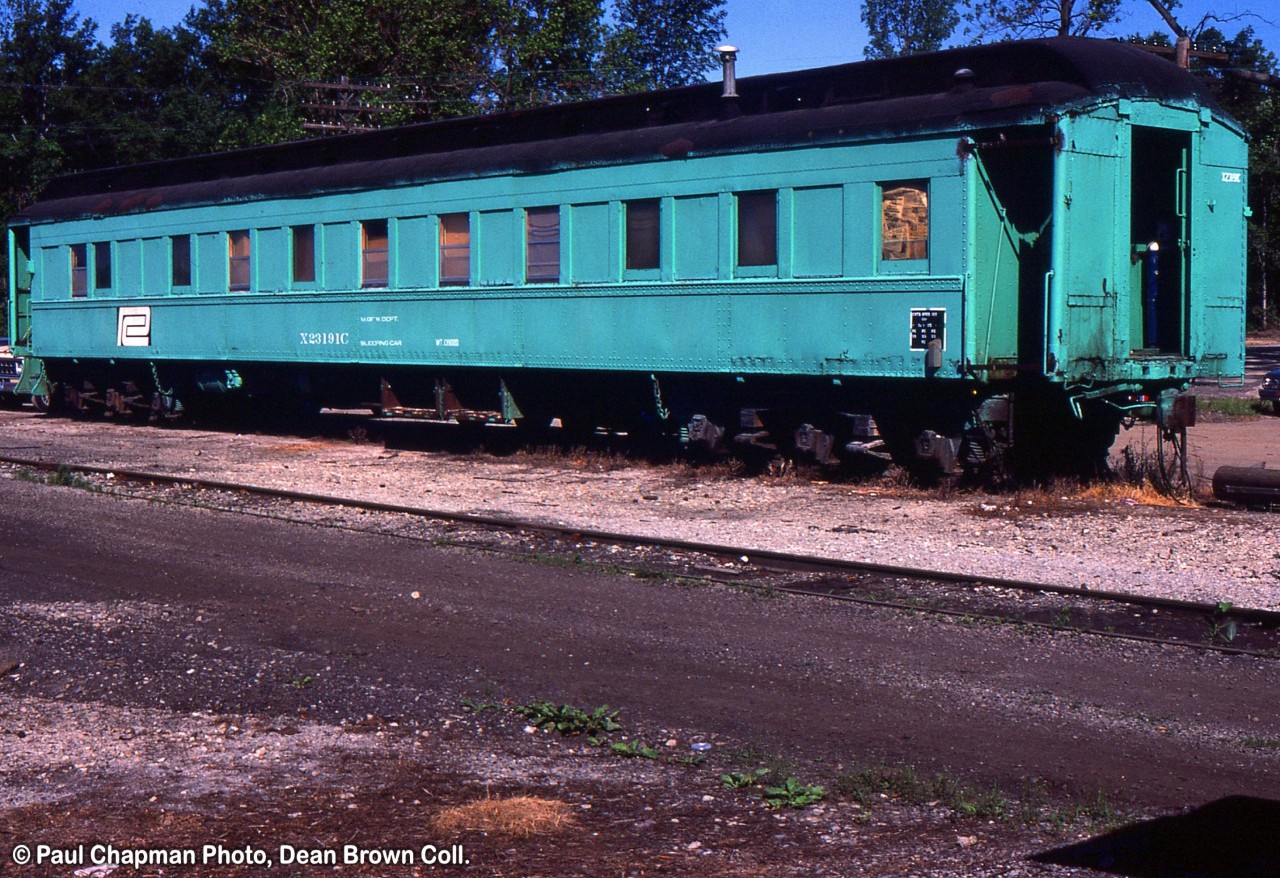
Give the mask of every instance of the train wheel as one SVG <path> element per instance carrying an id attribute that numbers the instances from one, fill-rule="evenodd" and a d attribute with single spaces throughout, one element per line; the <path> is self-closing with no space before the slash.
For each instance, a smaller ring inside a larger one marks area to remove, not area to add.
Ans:
<path id="1" fill-rule="evenodd" d="M 34 409 L 40 413 L 48 413 L 51 409 L 51 400 L 49 394 L 46 393 L 42 394 L 33 394 L 31 398 L 31 402 Z"/>
<path id="2" fill-rule="evenodd" d="M 1158 474 L 1161 483 L 1160 487 L 1171 496 L 1180 497 L 1188 495 L 1191 489 L 1191 482 L 1186 451 L 1186 429 L 1163 428 L 1159 432 L 1157 450 Z"/>

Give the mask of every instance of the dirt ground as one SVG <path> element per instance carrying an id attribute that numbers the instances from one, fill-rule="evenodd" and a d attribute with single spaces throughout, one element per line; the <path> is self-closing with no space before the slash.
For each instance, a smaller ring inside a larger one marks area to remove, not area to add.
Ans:
<path id="1" fill-rule="evenodd" d="M 839 608 L 634 575 L 547 557 L 532 563 L 469 553 L 353 512 L 321 522 L 250 518 L 153 500 L 145 503 L 31 481 L 11 468 L 0 472 L 0 525 L 14 537 L 0 545 L 0 875 L 90 878 L 146 876 L 704 876 L 1094 876 L 1244 878 L 1280 875 L 1280 715 L 1275 661 L 967 624 L 877 609 Z M 1191 432 L 1192 473 L 1206 481 L 1219 465 L 1280 465 L 1279 417 L 1203 422 Z M 1116 447 L 1150 451 L 1152 435 L 1134 429 Z M 1251 347 L 1251 377 L 1280 356 Z"/>
<path id="2" fill-rule="evenodd" d="M 0 863 L 6 875 L 101 876 L 114 856 L 117 876 L 345 875 L 875 875 L 880 876 L 1277 875 L 1274 790 L 1280 787 L 1280 719 L 1274 702 L 1275 662 L 984 626 L 670 582 L 547 559 L 534 563 L 482 556 L 402 535 L 382 536 L 376 521 L 356 513 L 325 525 L 253 518 L 16 479 L 0 478 L 0 527 L 25 536 L 0 550 Z M 618 710 L 618 728 L 563 736 L 540 722 L 591 723 L 556 707 Z M 458 808 L 496 808 L 511 800 L 512 824 Z"/>
<path id="3" fill-rule="evenodd" d="M 1214 472 L 1221 466 L 1250 467 L 1262 465 L 1271 469 L 1280 469 L 1280 418 L 1269 414 L 1228 420 L 1203 420 L 1188 431 L 1189 471 L 1199 490 L 1207 496 L 1210 492 Z M 1149 457 L 1155 454 L 1156 430 L 1148 425 L 1139 425 L 1128 431 L 1122 431 L 1113 447 L 1113 458 L 1120 467 L 1125 447 L 1139 458 Z"/>

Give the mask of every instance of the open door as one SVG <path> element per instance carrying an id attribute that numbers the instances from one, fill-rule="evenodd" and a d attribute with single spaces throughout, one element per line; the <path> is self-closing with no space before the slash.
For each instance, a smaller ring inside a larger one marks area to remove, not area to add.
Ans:
<path id="1" fill-rule="evenodd" d="M 9 298 L 7 313 L 7 333 L 13 346 L 25 348 L 29 344 L 30 322 L 30 302 L 32 279 L 30 268 L 30 259 L 29 230 L 24 227 L 10 229 L 9 270 Z"/>
<path id="2" fill-rule="evenodd" d="M 1191 134 L 1180 131 L 1134 126 L 1131 156 L 1131 256 L 1129 328 L 1131 349 L 1136 356 L 1186 356 L 1189 349 L 1189 325 L 1187 303 L 1190 246 L 1189 211 Z"/>

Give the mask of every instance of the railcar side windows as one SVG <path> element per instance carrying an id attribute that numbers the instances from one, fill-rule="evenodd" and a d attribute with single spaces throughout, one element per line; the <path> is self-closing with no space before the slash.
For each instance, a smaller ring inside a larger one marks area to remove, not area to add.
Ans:
<path id="1" fill-rule="evenodd" d="M 560 220 L 558 207 L 530 208 L 526 212 L 526 281 L 530 283 L 554 283 L 559 281 L 560 267 Z"/>
<path id="2" fill-rule="evenodd" d="M 365 221 L 361 223 L 362 235 L 362 287 L 387 287 L 389 280 L 389 225 L 386 219 Z"/>
<path id="3" fill-rule="evenodd" d="M 249 290 L 250 286 L 250 234 L 248 230 L 228 232 L 228 247 L 229 289 L 233 291 Z"/>
<path id="4" fill-rule="evenodd" d="M 927 181 L 908 181 L 881 184 L 881 259 L 885 261 L 902 260 L 920 260 L 928 258 L 929 221 Z"/>
<path id="5" fill-rule="evenodd" d="M 625 218 L 626 269 L 631 270 L 656 269 L 660 268 L 660 203 L 658 198 L 624 202 Z"/>
<path id="6" fill-rule="evenodd" d="M 112 247 L 110 242 L 98 242 L 93 245 L 94 253 L 94 282 L 95 290 L 109 290 L 112 286 Z"/>
<path id="7" fill-rule="evenodd" d="M 88 290 L 87 244 L 75 244 L 70 246 L 71 268 L 71 297 L 87 297 Z"/>
<path id="8" fill-rule="evenodd" d="M 741 267 L 752 266 L 772 266 L 777 264 L 777 194 L 775 190 L 737 193 L 737 265 Z"/>
<path id="9" fill-rule="evenodd" d="M 461 213 L 440 216 L 440 284 L 445 285 L 466 285 L 470 283 L 470 214 Z"/>
<path id="10" fill-rule="evenodd" d="M 315 237 L 315 225 L 303 225 L 291 227 L 292 267 L 292 282 L 297 283 L 313 283 L 316 279 Z"/>
<path id="11" fill-rule="evenodd" d="M 183 287 L 190 286 L 192 281 L 191 264 L 191 235 L 180 235 L 171 238 L 171 286 L 176 287 Z"/>

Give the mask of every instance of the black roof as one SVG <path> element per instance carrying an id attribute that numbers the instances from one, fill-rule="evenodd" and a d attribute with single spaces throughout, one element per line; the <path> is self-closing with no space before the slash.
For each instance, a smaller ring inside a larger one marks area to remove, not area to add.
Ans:
<path id="1" fill-rule="evenodd" d="M 117 214 L 182 205 L 338 191 L 505 171 L 522 172 L 624 161 L 866 137 L 896 137 L 1041 120 L 1051 114 L 1119 95 L 1214 107 L 1214 101 L 1197 79 L 1161 57 L 1123 43 L 1076 38 L 1060 38 L 968 47 L 920 55 L 738 79 L 736 99 L 723 99 L 719 82 L 486 116 L 470 117 L 71 175 L 51 182 L 41 201 L 13 219 L 19 222 Z"/>

